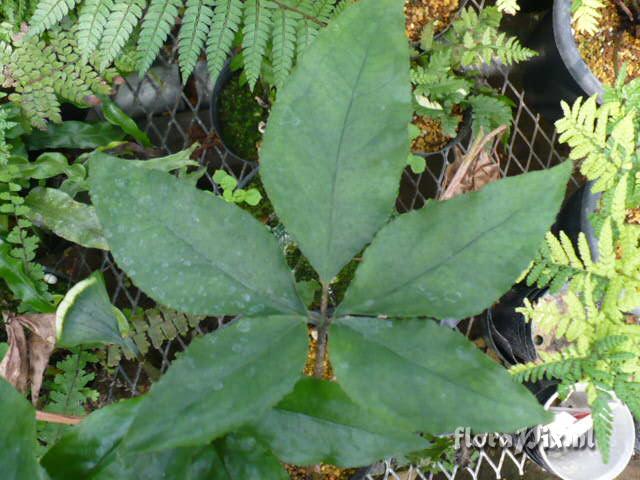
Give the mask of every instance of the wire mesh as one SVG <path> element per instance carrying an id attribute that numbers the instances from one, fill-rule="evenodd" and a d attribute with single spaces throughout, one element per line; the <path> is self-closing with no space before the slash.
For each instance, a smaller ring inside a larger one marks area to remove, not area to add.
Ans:
<path id="1" fill-rule="evenodd" d="M 177 64 L 177 42 L 172 39 L 150 73 L 140 80 L 135 76 L 128 78 L 117 94 L 116 100 L 129 111 L 148 134 L 156 146 L 166 153 L 173 153 L 199 141 L 204 147 L 199 152 L 199 162 L 207 168 L 204 187 L 219 192 L 218 187 L 211 176 L 216 169 L 222 168 L 234 174 L 242 185 L 254 176 L 258 167 L 256 163 L 241 160 L 230 152 L 219 142 L 211 123 L 209 112 L 213 86 L 204 63 L 199 64 L 192 78 L 183 88 L 180 82 Z M 514 102 L 514 126 L 506 147 L 496 142 L 493 146 L 494 157 L 499 159 L 501 176 L 509 176 L 550 167 L 563 160 L 554 129 L 527 106 L 525 95 L 510 71 L 503 66 L 497 66 L 489 72 L 490 82 Z M 108 386 L 105 403 L 118 398 L 135 396 L 145 392 L 154 377 L 150 370 L 162 373 L 168 368 L 176 352 L 184 349 L 192 337 L 218 328 L 231 319 L 219 317 L 205 319 L 199 326 L 171 341 L 164 342 L 148 354 L 143 361 L 122 360 L 112 375 L 106 379 Z M 75 247 L 69 247 L 51 269 L 71 285 L 98 269 L 103 272 L 114 304 L 121 308 L 133 310 L 152 307 L 154 303 L 133 285 L 117 266 L 109 253 Z M 436 197 L 442 193 L 447 165 L 455 159 L 454 146 L 428 156 L 425 171 L 417 176 L 407 169 L 402 176 L 398 208 L 403 211 L 421 208 L 427 199 Z M 522 475 L 526 459 L 524 454 L 514 454 L 510 449 L 503 449 L 497 459 L 481 449 L 475 464 L 464 467 L 456 466 L 452 471 L 441 468 L 441 474 L 449 480 L 467 478 L 477 480 L 480 470 L 488 465 L 499 479 L 502 468 L 509 463 L 515 465 L 516 474 Z M 376 466 L 366 477 L 370 479 L 434 479 L 433 474 L 423 472 L 413 465 L 396 472 L 393 461 L 388 460 Z M 484 6 L 483 0 L 470 0 L 466 3 L 477 8 Z M 468 139 L 458 144 L 463 153 L 468 147 Z"/>

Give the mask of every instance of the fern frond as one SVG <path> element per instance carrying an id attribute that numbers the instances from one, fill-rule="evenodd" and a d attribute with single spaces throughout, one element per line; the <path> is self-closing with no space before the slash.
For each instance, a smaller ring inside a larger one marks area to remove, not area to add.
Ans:
<path id="1" fill-rule="evenodd" d="M 139 75 L 143 76 L 150 67 L 164 44 L 178 16 L 179 10 L 182 6 L 183 0 L 152 0 L 143 21 L 137 47 L 139 64 L 138 69 Z"/>
<path id="2" fill-rule="evenodd" d="M 33 36 L 38 35 L 56 24 L 76 6 L 77 0 L 41 0 L 38 5 L 29 23 L 30 23 L 29 34 Z"/>
<path id="3" fill-rule="evenodd" d="M 487 133 L 492 131 L 502 125 L 506 125 L 510 128 L 512 121 L 512 113 L 511 106 L 504 100 L 487 95 L 481 95 L 468 96 L 468 101 L 472 109 L 472 129 L 474 137 L 478 135 L 481 131 Z"/>
<path id="4" fill-rule="evenodd" d="M 131 323 L 132 327 L 131 338 L 141 355 L 145 355 L 151 348 L 160 349 L 165 342 L 173 340 L 178 336 L 184 336 L 196 328 L 205 317 L 185 314 L 161 307 L 138 312 L 131 315 Z M 109 345 L 108 350 L 108 366 L 115 366 L 119 363 L 123 355 L 128 359 L 134 359 L 136 354 L 132 351 L 117 345 Z"/>
<path id="5" fill-rule="evenodd" d="M 601 10 L 604 6 L 604 3 L 600 0 L 574 0 L 572 7 L 574 24 L 577 31 L 594 35 L 598 30 L 599 22 L 602 16 Z"/>
<path id="6" fill-rule="evenodd" d="M 113 0 L 85 0 L 81 7 L 78 22 L 78 30 L 77 34 L 78 42 L 78 47 L 84 60 L 89 59 L 91 55 L 95 52 L 99 45 L 113 5 Z"/>
<path id="7" fill-rule="evenodd" d="M 496 6 L 500 12 L 511 15 L 515 15 L 520 9 L 520 7 L 518 4 L 518 0 L 497 0 Z"/>
<path id="8" fill-rule="evenodd" d="M 268 0 L 246 0 L 245 4 L 243 36 L 243 53 L 245 69 L 245 74 L 250 88 L 253 89 L 260 75 L 262 63 L 265 54 L 270 31 L 272 26 L 272 14 L 274 5 Z"/>
<path id="9" fill-rule="evenodd" d="M 599 449 L 606 464 L 609 460 L 610 454 L 610 442 L 613 429 L 613 413 L 610 406 L 611 396 L 608 392 L 598 389 L 595 400 L 590 403 L 596 440 Z"/>
<path id="10" fill-rule="evenodd" d="M 130 38 L 134 29 L 142 15 L 145 4 L 145 0 L 115 0 L 112 11 L 105 27 L 100 49 L 100 69 L 105 70 L 121 52 L 123 48 Z"/>
<path id="11" fill-rule="evenodd" d="M 213 20 L 214 12 L 214 0 L 187 0 L 187 7 L 182 22 L 179 35 L 179 61 L 183 82 L 185 82 L 193 71 L 203 48 Z"/>
<path id="12" fill-rule="evenodd" d="M 211 80 L 215 82 L 223 67 L 230 52 L 233 41 L 242 21 L 244 3 L 240 0 L 219 0 L 216 4 L 213 17 L 212 24 L 207 43 L 207 61 Z"/>
<path id="13" fill-rule="evenodd" d="M 582 370 L 585 360 L 582 358 L 571 357 L 565 354 L 556 353 L 545 356 L 547 357 L 541 362 L 530 362 L 523 364 L 518 364 L 513 366 L 509 369 L 509 373 L 518 381 L 522 383 L 527 382 L 537 382 L 544 379 L 562 379 L 568 377 L 579 379 L 582 377 Z"/>
<path id="14" fill-rule="evenodd" d="M 327 24 L 331 18 L 336 13 L 338 6 L 345 7 L 351 2 L 346 1 L 342 1 L 335 5 L 335 0 L 302 0 L 297 8 L 309 16 Z M 297 58 L 300 59 L 306 49 L 315 39 L 320 29 L 320 24 L 302 16 L 299 21 L 297 27 Z"/>
<path id="15" fill-rule="evenodd" d="M 300 15 L 289 10 L 279 9 L 273 13 L 273 44 L 272 49 L 275 84 L 277 88 L 281 88 L 289 74 L 293 65 L 296 46 L 296 26 Z"/>

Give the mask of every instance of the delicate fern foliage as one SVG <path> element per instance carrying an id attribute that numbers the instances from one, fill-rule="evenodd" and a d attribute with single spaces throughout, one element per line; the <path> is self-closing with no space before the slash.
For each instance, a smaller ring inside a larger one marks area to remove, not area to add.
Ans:
<path id="1" fill-rule="evenodd" d="M 602 16 L 601 10 L 604 6 L 604 3 L 600 0 L 573 0 L 572 8 L 574 24 L 577 31 L 590 34 L 594 34 L 598 31 L 599 21 Z"/>
<path id="2" fill-rule="evenodd" d="M 98 361 L 97 356 L 87 351 L 74 350 L 72 354 L 57 363 L 55 368 L 57 372 L 51 381 L 44 384 L 48 393 L 45 399 L 44 411 L 66 415 L 85 415 L 88 402 L 94 402 L 98 400 L 99 393 L 88 385 L 95 379 L 95 374 L 85 371 L 89 365 Z M 48 448 L 55 444 L 66 431 L 71 427 L 63 425 L 42 422 L 38 424 L 38 438 L 42 448 L 40 453 L 44 454 Z"/>
<path id="3" fill-rule="evenodd" d="M 20 25 L 28 20 L 32 16 L 38 0 L 5 0 L 0 3 L 0 18 L 8 23 L 12 25 Z"/>
<path id="4" fill-rule="evenodd" d="M 497 0 L 496 6 L 500 12 L 510 15 L 514 15 L 520 10 L 520 6 L 518 4 L 518 0 Z"/>
<path id="5" fill-rule="evenodd" d="M 610 101 L 598 108 L 597 97 L 593 96 L 586 101 L 579 97 L 571 108 L 566 102 L 562 102 L 564 117 L 556 122 L 556 128 L 560 134 L 559 141 L 567 143 L 571 148 L 570 158 L 581 162 L 581 172 L 590 180 L 597 180 L 592 191 L 597 192 L 609 189 L 614 185 L 616 178 L 628 171 L 637 159 L 635 140 L 637 131 L 635 124 L 637 119 L 635 111 L 622 108 L 619 102 Z"/>
<path id="6" fill-rule="evenodd" d="M 48 120 L 60 122 L 60 99 L 81 106 L 89 106 L 90 97 L 99 94 L 108 94 L 112 90 L 105 78 L 99 75 L 95 69 L 78 55 L 75 30 L 54 29 L 50 31 L 48 40 L 5 31 L 5 37 L 12 38 L 11 42 L 0 40 L 0 62 L 4 67 L 0 73 L 0 84 L 11 92 L 8 99 L 21 109 L 23 115 L 34 127 L 44 129 Z M 104 76 L 111 76 L 114 72 L 107 71 Z"/>
<path id="7" fill-rule="evenodd" d="M 243 52 L 245 72 L 250 88 L 253 89 L 261 71 L 262 60 L 265 54 L 270 31 L 272 23 L 273 4 L 267 0 L 245 0 L 245 16 L 243 32 Z"/>
<path id="8" fill-rule="evenodd" d="M 315 39 L 323 23 L 328 24 L 331 19 L 343 9 L 351 3 L 346 0 L 341 1 L 336 4 L 335 0 L 318 0 L 312 1 L 306 0 L 299 3 L 298 9 L 306 15 L 299 19 L 297 27 L 297 52 L 298 58 L 303 54 L 305 50 Z M 317 21 L 310 20 L 315 18 Z"/>
<path id="9" fill-rule="evenodd" d="M 500 11 L 494 7 L 486 7 L 478 13 L 472 8 L 463 9 L 448 31 L 441 37 L 436 40 L 432 28 L 425 28 L 421 42 L 421 46 L 424 51 L 412 67 L 411 78 L 414 89 L 415 110 L 418 115 L 423 115 L 439 121 L 444 134 L 454 137 L 461 119 L 460 111 L 471 109 L 473 122 L 472 127 L 475 137 L 482 131 L 487 133 L 502 125 L 510 125 L 512 118 L 510 102 L 480 81 L 477 71 L 489 62 L 498 61 L 508 65 L 526 60 L 536 54 L 521 45 L 515 37 L 509 37 L 498 30 L 502 17 Z"/>
<path id="10" fill-rule="evenodd" d="M 77 0 L 41 0 L 38 4 L 36 9 L 30 21 L 30 35 L 37 35 L 54 26 L 76 6 Z"/>
<path id="11" fill-rule="evenodd" d="M 273 67 L 276 87 L 282 87 L 292 68 L 295 54 L 297 35 L 296 28 L 300 15 L 295 12 L 279 9 L 274 12 L 273 17 L 273 45 L 272 49 L 273 63 Z"/>
<path id="12" fill-rule="evenodd" d="M 79 6 L 78 23 L 78 46 L 84 60 L 93 61 L 102 71 L 110 66 L 137 37 L 136 58 L 138 73 L 143 74 L 150 68 L 166 41 L 180 14 L 184 12 L 178 37 L 179 61 L 183 82 L 191 75 L 205 45 L 210 74 L 213 79 L 217 78 L 232 50 L 236 38 L 241 33 L 244 64 L 249 85 L 253 88 L 263 70 L 266 61 L 271 63 L 276 86 L 282 86 L 295 61 L 314 40 L 319 30 L 350 2 L 339 2 L 336 6 L 336 0 L 283 0 L 275 3 L 265 0 L 40 0 L 30 22 L 32 34 L 38 34 L 54 26 L 75 7 Z M 142 17 L 139 33 L 136 27 Z"/>
<path id="13" fill-rule="evenodd" d="M 468 102 L 472 110 L 472 129 L 474 136 L 480 135 L 482 132 L 487 133 L 502 125 L 511 125 L 512 117 L 511 106 L 501 98 L 484 94 L 473 95 L 468 98 Z"/>
<path id="14" fill-rule="evenodd" d="M 178 335 L 185 336 L 191 331 L 197 333 L 195 329 L 206 317 L 183 314 L 166 308 L 156 308 L 144 311 L 139 310 L 129 315 L 132 328 L 129 334 L 141 355 L 148 353 L 151 347 L 159 350 L 164 342 L 174 340 Z M 112 367 L 118 365 L 123 355 L 128 359 L 136 359 L 136 353 L 129 349 L 124 348 L 118 345 L 110 345 L 108 349 L 107 364 Z"/>
<path id="15" fill-rule="evenodd" d="M 586 100 L 578 99 L 572 107 L 563 104 L 565 116 L 556 123 L 562 141 L 571 146 L 570 157 L 580 164 L 581 172 L 593 183 L 592 190 L 603 192 L 592 222 L 597 235 L 597 257 L 593 255 L 584 234 L 579 234 L 576 247 L 562 231 L 557 237 L 550 233 L 527 273 L 527 283 L 549 288 L 550 293 L 532 306 L 528 301 L 519 311 L 528 320 L 534 321 L 543 334 L 565 339 L 571 346 L 556 356 L 541 355 L 540 361 L 514 367 L 511 372 L 521 381 L 535 380 L 544 377 L 561 380 L 560 391 L 565 392 L 575 383 L 585 383 L 593 415 L 597 442 L 606 461 L 609 454 L 612 417 L 610 403 L 613 391 L 636 412 L 639 408 L 638 393 L 640 389 L 640 324 L 626 313 L 640 306 L 640 225 L 627 222 L 627 210 L 640 208 L 637 186 L 640 172 L 636 142 L 639 124 L 636 106 L 629 99 L 639 99 L 640 82 L 634 81 L 624 84 L 624 72 L 613 87 L 606 87 L 603 105 L 598 107 L 595 96 Z"/>
<path id="16" fill-rule="evenodd" d="M 139 69 L 142 74 L 148 70 L 164 44 L 177 17 L 179 9 L 183 5 L 183 0 L 151 0 L 150 4 L 143 22 L 138 42 L 139 60 Z"/>
<path id="17" fill-rule="evenodd" d="M 98 49 L 113 6 L 113 0 L 86 0 L 81 6 L 78 22 L 78 47 L 84 60 L 87 61 L 94 52 Z"/>
<path id="18" fill-rule="evenodd" d="M 183 81 L 189 77 L 195 68 L 199 55 L 203 48 L 210 28 L 212 23 L 214 12 L 214 0 L 188 0 L 187 5 L 179 35 L 179 53 L 180 65 Z"/>
<path id="19" fill-rule="evenodd" d="M 610 452 L 610 441 L 613 429 L 613 413 L 609 402 L 613 399 L 609 391 L 596 389 L 595 397 L 590 403 L 592 414 L 595 435 L 597 444 L 601 452 L 605 462 L 609 462 Z"/>
<path id="20" fill-rule="evenodd" d="M 116 0 L 104 30 L 100 51 L 100 69 L 105 70 L 114 60 L 120 53 L 132 35 L 134 29 L 142 15 L 145 4 L 144 0 Z"/>
<path id="21" fill-rule="evenodd" d="M 234 38 L 240 27 L 242 19 L 244 4 L 241 0 L 222 0 L 217 3 L 214 13 L 212 24 L 207 43 L 207 58 L 209 70 L 212 79 L 217 78 L 224 65 L 232 46 Z"/>

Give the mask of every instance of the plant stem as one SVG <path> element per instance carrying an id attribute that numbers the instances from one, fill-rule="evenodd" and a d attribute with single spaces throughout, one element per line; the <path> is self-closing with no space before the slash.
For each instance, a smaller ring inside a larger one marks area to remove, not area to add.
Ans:
<path id="1" fill-rule="evenodd" d="M 80 423 L 83 419 L 83 417 L 64 415 L 46 412 L 40 411 L 36 411 L 36 420 L 52 423 L 66 425 L 76 425 Z"/>
<path id="2" fill-rule="evenodd" d="M 322 27 L 329 25 L 327 23 L 313 16 L 308 14 L 297 8 L 283 3 L 278 0 L 273 0 L 273 4 L 274 3 L 283 9 L 291 11 L 297 13 L 301 15 L 305 18 L 313 22 Z"/>
<path id="3" fill-rule="evenodd" d="M 317 330 L 317 338 L 314 377 L 323 378 L 325 373 L 325 361 L 328 329 L 330 324 L 330 320 L 327 314 L 329 295 L 329 284 L 322 282 L 322 289 L 321 306 L 320 308 L 321 322 Z"/>

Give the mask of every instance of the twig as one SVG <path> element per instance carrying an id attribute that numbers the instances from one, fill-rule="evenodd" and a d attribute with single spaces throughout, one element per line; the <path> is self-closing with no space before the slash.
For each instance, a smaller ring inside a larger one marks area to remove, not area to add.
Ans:
<path id="1" fill-rule="evenodd" d="M 326 354 L 327 334 L 330 321 L 327 315 L 329 292 L 329 284 L 322 282 L 322 292 L 320 312 L 321 316 L 321 323 L 318 328 L 317 334 L 316 354 L 314 372 L 314 376 L 320 378 L 324 378 L 325 368 L 324 362 Z"/>
<path id="2" fill-rule="evenodd" d="M 273 3 L 284 9 L 297 13 L 301 15 L 305 18 L 313 22 L 322 27 L 328 26 L 328 23 L 320 20 L 314 16 L 310 15 L 295 7 L 288 5 L 277 0 L 273 0 Z"/>
<path id="3" fill-rule="evenodd" d="M 50 423 L 60 424 L 67 425 L 77 425 L 82 421 L 84 417 L 64 415 L 46 412 L 40 411 L 36 411 L 36 420 L 42 421 Z"/>
<path id="4" fill-rule="evenodd" d="M 460 166 L 446 188 L 444 192 L 440 195 L 439 200 L 446 200 L 454 196 L 455 192 L 459 185 L 465 177 L 469 169 L 483 149 L 485 145 L 497 137 L 501 136 L 507 129 L 507 125 L 502 125 L 483 137 L 478 137 L 473 144 L 463 159 Z"/>
<path id="5" fill-rule="evenodd" d="M 625 3 L 624 0 L 616 0 L 616 2 L 622 11 L 628 16 L 630 21 L 633 23 L 635 22 L 635 19 L 633 14 L 629 8 Z"/>

